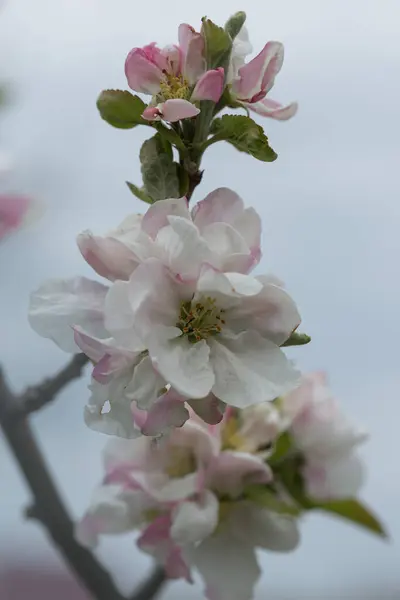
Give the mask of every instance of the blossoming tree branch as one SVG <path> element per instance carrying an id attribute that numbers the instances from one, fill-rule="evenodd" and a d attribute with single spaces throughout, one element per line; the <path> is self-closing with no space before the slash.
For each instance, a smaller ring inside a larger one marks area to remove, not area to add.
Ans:
<path id="1" fill-rule="evenodd" d="M 249 600 L 261 573 L 256 554 L 258 547 L 277 552 L 292 552 L 300 542 L 300 528 L 310 512 L 323 510 L 384 536 L 382 525 L 358 498 L 365 471 L 357 451 L 367 434 L 347 421 L 329 391 L 324 373 L 301 374 L 285 353 L 285 347 L 307 344 L 311 339 L 299 329 L 301 318 L 295 302 L 275 274 L 253 275 L 261 257 L 261 224 L 259 214 L 228 187 L 218 188 L 190 208 L 191 196 L 202 179 L 201 159 L 210 145 L 223 141 L 263 162 L 278 158 L 262 128 L 249 114 L 285 121 L 296 114 L 297 104 L 282 105 L 268 96 L 283 62 L 283 45 L 269 41 L 255 58 L 245 62 L 252 50 L 244 24 L 246 15 L 239 11 L 222 28 L 203 17 L 200 32 L 183 23 L 178 30 L 178 43 L 161 49 L 154 43 L 130 51 L 124 64 L 128 86 L 147 100 L 128 91 L 108 90 L 101 93 L 97 103 L 102 119 L 121 130 L 144 126 L 150 134 L 140 150 L 143 184 L 128 182 L 130 191 L 149 206 L 143 215 L 132 214 L 105 235 L 84 231 L 76 239 L 83 258 L 104 281 L 77 277 L 71 280 L 51 279 L 32 294 L 29 313 L 31 327 L 67 352 L 79 353 L 61 373 L 16 398 L 3 381 L 0 416 L 2 426 L 33 493 L 34 504 L 29 514 L 40 518 L 74 570 L 96 598 L 123 598 L 91 551 L 103 536 L 138 531 L 137 548 L 153 557 L 159 568 L 131 598 L 150 600 L 166 578 L 191 581 L 196 570 L 204 581 L 204 596 L 210 600 Z M 26 415 L 50 402 L 64 385 L 79 374 L 88 361 L 93 372 L 83 416 L 87 426 L 109 437 L 103 456 L 104 477 L 95 490 L 83 517 L 73 528 L 30 432 Z"/>

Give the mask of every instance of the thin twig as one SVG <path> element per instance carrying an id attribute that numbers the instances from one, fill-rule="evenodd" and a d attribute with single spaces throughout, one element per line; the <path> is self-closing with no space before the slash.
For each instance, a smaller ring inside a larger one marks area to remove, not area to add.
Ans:
<path id="1" fill-rule="evenodd" d="M 29 510 L 29 515 L 38 519 L 45 527 L 49 535 L 69 565 L 97 600 L 125 600 L 114 584 L 109 574 L 89 551 L 78 544 L 74 536 L 74 527 L 66 509 L 48 471 L 43 455 L 36 443 L 27 419 L 20 415 L 19 410 L 20 401 L 24 399 L 13 394 L 7 385 L 4 377 L 0 371 L 0 425 L 30 489 L 33 497 L 33 506 Z M 46 394 L 49 401 L 61 388 L 61 372 L 52 380 L 48 380 L 43 386 L 44 390 L 52 390 Z M 66 380 L 64 371 L 64 383 L 75 377 L 70 373 Z M 38 389 L 42 388 L 39 384 Z M 16 410 L 18 415 L 16 419 Z"/>
<path id="2" fill-rule="evenodd" d="M 129 600 L 153 600 L 158 594 L 161 590 L 163 586 L 166 582 L 166 578 L 164 570 L 161 567 L 157 566 L 142 585 L 130 596 Z"/>
<path id="3" fill-rule="evenodd" d="M 39 410 L 54 400 L 57 394 L 70 382 L 80 377 L 85 366 L 89 361 L 88 357 L 83 354 L 76 354 L 62 370 L 53 377 L 45 380 L 41 383 L 32 387 L 28 387 L 24 393 L 20 397 L 18 403 L 18 411 L 26 415 L 32 412 Z"/>

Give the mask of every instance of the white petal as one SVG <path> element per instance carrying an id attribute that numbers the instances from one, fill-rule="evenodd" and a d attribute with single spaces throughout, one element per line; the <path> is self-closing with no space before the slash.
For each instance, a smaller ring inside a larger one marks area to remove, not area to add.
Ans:
<path id="1" fill-rule="evenodd" d="M 234 529 L 235 535 L 238 539 L 239 544 L 241 539 L 245 543 L 250 543 L 251 545 L 277 552 L 289 552 L 296 548 L 299 542 L 299 533 L 296 519 L 268 511 L 259 507 L 253 503 L 248 502 L 244 502 L 237 505 L 230 516 L 230 521 Z"/>
<path id="2" fill-rule="evenodd" d="M 205 264 L 201 270 L 200 276 L 197 283 L 197 291 L 194 299 L 194 303 L 205 295 L 216 299 L 218 308 L 228 309 L 234 306 L 240 305 L 240 301 L 244 297 L 257 295 L 262 290 L 262 284 L 256 279 L 250 276 L 239 273 L 221 273 L 211 266 Z"/>
<path id="3" fill-rule="evenodd" d="M 53 279 L 42 284 L 37 291 L 32 293 L 30 300 L 29 321 L 32 328 L 43 337 L 52 339 L 62 350 L 69 352 L 78 352 L 79 349 L 74 341 L 74 334 L 72 326 L 77 325 L 83 327 L 87 333 L 99 338 L 110 337 L 104 328 L 104 320 L 103 311 L 105 298 L 108 288 L 100 283 L 82 277 L 78 277 L 70 280 Z"/>
<path id="4" fill-rule="evenodd" d="M 289 391 L 298 385 L 300 373 L 295 370 L 280 348 L 270 341 L 263 338 L 254 332 L 244 332 L 233 339 L 227 339 L 220 336 L 210 341 L 211 353 L 210 358 L 214 371 L 216 380 L 212 391 L 219 398 L 228 404 L 241 408 L 273 399 Z"/>
<path id="5" fill-rule="evenodd" d="M 126 385 L 127 378 L 121 377 L 105 385 L 93 381 L 90 387 L 92 394 L 87 404 L 84 408 L 84 419 L 87 426 L 96 431 L 110 435 L 131 439 L 140 436 L 140 430 L 135 426 L 131 409 L 131 400 L 124 396 L 124 392 Z M 106 402 L 110 402 L 110 410 L 103 413 Z"/>
<path id="6" fill-rule="evenodd" d="M 83 518 L 77 525 L 75 531 L 75 535 L 78 541 L 83 545 L 88 547 L 92 547 L 96 545 L 99 535 L 104 534 L 120 534 L 133 529 L 143 521 L 143 512 L 146 508 L 145 499 L 142 493 L 137 491 L 125 490 L 120 485 L 108 485 L 98 487 L 93 494 L 91 504 L 86 514 Z"/>
<path id="7" fill-rule="evenodd" d="M 130 278 L 129 284 L 129 302 L 133 317 L 134 329 L 146 349 L 149 343 L 148 338 L 156 335 L 155 331 L 157 327 L 168 328 L 174 328 L 178 319 L 181 299 L 180 295 L 181 287 L 174 279 L 170 271 L 158 260 L 150 259 L 138 267 Z M 173 331 L 169 337 L 173 337 Z"/>
<path id="8" fill-rule="evenodd" d="M 183 279 L 197 278 L 201 263 L 213 261 L 213 254 L 206 241 L 201 237 L 198 229 L 192 222 L 180 217 L 168 216 L 169 226 L 162 228 L 158 233 L 156 240 L 157 245 L 162 248 L 163 254 L 163 261 L 173 272 L 177 274 Z"/>
<path id="9" fill-rule="evenodd" d="M 301 322 L 301 318 L 295 303 L 285 290 L 271 282 L 268 277 L 262 276 L 256 278 L 262 286 L 261 292 L 244 300 L 228 314 L 227 321 L 230 329 L 237 333 L 251 329 L 256 331 L 265 337 L 273 341 L 278 345 L 281 345 Z"/>
<path id="10" fill-rule="evenodd" d="M 196 548 L 189 552 L 190 561 L 199 571 L 206 584 L 206 596 L 211 600 L 251 600 L 253 596 L 253 589 L 261 573 L 257 560 L 254 547 L 246 543 L 238 542 L 232 535 L 228 528 L 222 524 L 215 534 L 207 538 Z"/>
<path id="11" fill-rule="evenodd" d="M 204 339 L 192 345 L 185 337 L 180 337 L 173 340 L 163 340 L 154 338 L 150 341 L 149 348 L 149 352 L 154 365 L 161 375 L 181 394 L 186 397 L 201 398 L 205 397 L 210 392 L 214 382 L 214 376 L 213 371 L 209 363 L 209 358 L 210 350 Z"/>
<path id="12" fill-rule="evenodd" d="M 160 391 L 165 385 L 165 380 L 155 369 L 149 356 L 145 356 L 135 368 L 132 379 L 126 389 L 126 395 L 137 403 L 138 407 L 145 410 L 148 409 L 158 396 Z"/>
<path id="13" fill-rule="evenodd" d="M 199 542 L 213 533 L 218 523 L 219 503 L 215 495 L 207 489 L 202 495 L 200 499 L 196 501 L 188 501 L 180 504 L 172 511 L 172 519 L 171 536 L 178 544 L 182 545 Z"/>
<path id="14" fill-rule="evenodd" d="M 143 345 L 140 340 L 134 327 L 134 314 L 131 307 L 129 299 L 129 286 L 128 282 L 122 281 L 116 281 L 110 288 L 105 300 L 105 323 L 107 330 L 111 332 L 119 343 L 125 347 L 133 351 L 138 351 L 144 349 Z"/>
<path id="15" fill-rule="evenodd" d="M 364 482 L 365 476 L 364 464 L 357 453 L 337 459 L 334 456 L 331 460 L 323 461 L 318 461 L 308 460 L 303 468 L 303 472 L 307 493 L 314 499 L 319 500 L 344 499 L 357 496 Z"/>

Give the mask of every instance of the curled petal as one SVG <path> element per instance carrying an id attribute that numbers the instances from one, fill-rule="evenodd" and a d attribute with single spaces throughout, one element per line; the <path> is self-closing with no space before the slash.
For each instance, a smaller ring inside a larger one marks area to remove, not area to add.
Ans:
<path id="1" fill-rule="evenodd" d="M 183 57 L 183 73 L 190 85 L 194 85 L 206 70 L 206 62 L 204 58 L 204 40 L 202 36 L 194 30 L 194 28 L 187 24 L 181 24 L 179 27 L 179 42 Z"/>
<path id="2" fill-rule="evenodd" d="M 298 104 L 295 102 L 285 106 L 273 100 L 268 99 L 267 97 L 262 100 L 251 104 L 249 103 L 244 103 L 245 106 L 251 110 L 262 116 L 271 118 L 276 120 L 285 121 L 291 119 L 297 112 L 298 108 Z"/>
<path id="3" fill-rule="evenodd" d="M 125 72 L 129 87 L 135 91 L 151 95 L 157 94 L 160 90 L 160 84 L 163 79 L 163 73 L 160 67 L 151 60 L 153 58 L 149 52 L 146 53 L 146 48 L 134 48 L 127 56 L 125 64 Z"/>
<path id="4" fill-rule="evenodd" d="M 198 81 L 193 91 L 191 99 L 194 101 L 209 100 L 214 102 L 218 102 L 223 92 L 224 86 L 224 69 L 221 67 L 217 69 L 207 71 Z"/>
<path id="5" fill-rule="evenodd" d="M 88 264 L 100 275 L 112 281 L 119 280 L 127 280 L 138 263 L 138 259 L 132 251 L 119 241 L 110 237 L 104 237 L 95 236 L 89 231 L 85 231 L 77 236 L 77 244 L 82 255 Z"/>
<path id="6" fill-rule="evenodd" d="M 275 77 L 280 70 L 283 63 L 284 52 L 283 45 L 278 42 L 268 42 L 260 53 L 255 58 L 245 65 L 240 68 L 238 73 L 239 77 L 233 84 L 233 90 L 238 99 L 250 102 L 255 102 L 262 99 L 273 86 Z"/>
<path id="7" fill-rule="evenodd" d="M 161 109 L 162 105 L 157 105 L 159 106 L 148 106 L 144 111 L 142 114 L 142 118 L 149 121 L 158 121 L 162 119 L 163 115 L 162 111 Z"/>

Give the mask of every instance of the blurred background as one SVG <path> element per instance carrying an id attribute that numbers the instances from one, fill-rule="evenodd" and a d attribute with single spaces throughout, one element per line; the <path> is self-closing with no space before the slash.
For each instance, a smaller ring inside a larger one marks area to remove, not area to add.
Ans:
<path id="1" fill-rule="evenodd" d="M 103 88 L 126 88 L 123 66 L 128 50 L 155 40 L 161 45 L 177 40 L 177 24 L 187 21 L 197 28 L 203 14 L 222 24 L 235 10 L 246 10 L 251 40 L 257 53 L 270 38 L 285 43 L 285 63 L 270 97 L 283 102 L 298 100 L 299 114 L 287 124 L 263 120 L 269 140 L 280 157 L 272 164 L 260 163 L 224 144 L 214 145 L 204 159 L 205 177 L 194 198 L 199 200 L 215 187 L 229 185 L 258 210 L 264 222 L 262 271 L 271 270 L 285 281 L 304 315 L 302 330 L 312 335 L 312 344 L 292 353 L 303 370 L 327 369 L 331 385 L 348 413 L 371 431 L 371 438 L 362 451 L 369 468 L 362 499 L 381 515 L 392 539 L 386 543 L 339 520 L 313 514 L 303 521 L 301 547 L 290 556 L 260 555 L 264 572 L 256 597 L 283 600 L 400 599 L 400 476 L 398 440 L 400 414 L 399 309 L 400 205 L 399 201 L 400 9 L 399 0 L 285 0 L 266 2 L 248 0 L 243 4 L 212 0 L 139 3 L 132 0 L 7 0 L 0 10 L 0 81 L 8 82 L 12 105 L 0 114 L 0 146 L 14 161 L 14 170 L 0 181 L 0 193 L 14 191 L 33 198 L 43 214 L 0 244 L 0 361 L 16 391 L 51 374 L 65 363 L 68 356 L 30 330 L 26 316 L 29 293 L 48 277 L 93 276 L 75 246 L 75 235 L 86 227 L 100 233 L 117 224 L 128 213 L 145 209 L 126 187 L 125 180 L 141 182 L 137 154 L 146 131 L 113 129 L 100 119 L 94 102 Z M 23 520 L 22 512 L 30 498 L 4 441 L 0 436 L 0 599 L 9 600 L 85 599 L 85 593 L 76 589 L 39 525 Z M 34 429 L 74 517 L 80 516 L 101 473 L 100 452 L 106 440 L 83 425 L 82 410 L 87 394 L 87 377 L 69 386 L 54 404 L 33 418 Z M 130 590 L 145 574 L 150 562 L 136 551 L 132 535 L 103 542 L 98 553 L 115 575 L 122 590 Z M 172 584 L 162 595 L 166 600 L 201 599 L 201 586 Z"/>

